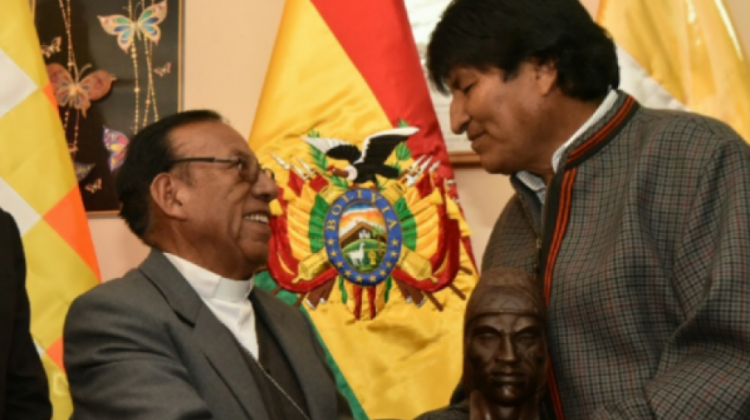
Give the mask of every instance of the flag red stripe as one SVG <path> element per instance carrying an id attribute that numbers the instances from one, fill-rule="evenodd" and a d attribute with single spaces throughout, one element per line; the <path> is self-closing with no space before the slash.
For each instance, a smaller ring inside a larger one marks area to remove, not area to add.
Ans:
<path id="1" fill-rule="evenodd" d="M 420 131 L 409 139 L 408 144 L 415 156 L 432 153 L 444 163 L 439 170 L 441 175 L 450 179 L 453 175 L 445 148 L 440 146 L 443 140 L 420 64 L 418 53 L 412 34 L 403 0 L 355 1 L 325 0 L 311 0 L 355 66 L 363 76 L 387 116 L 395 127 L 401 118 L 411 125 L 419 127 Z"/>

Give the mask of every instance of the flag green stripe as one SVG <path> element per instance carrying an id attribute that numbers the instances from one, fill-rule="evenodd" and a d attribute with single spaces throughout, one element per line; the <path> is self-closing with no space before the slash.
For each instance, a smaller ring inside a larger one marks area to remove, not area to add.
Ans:
<path id="1" fill-rule="evenodd" d="M 327 346 L 320 336 L 315 325 L 309 317 L 306 306 L 301 305 L 299 309 L 309 318 L 314 330 L 315 334 L 324 350 L 328 364 L 335 378 L 337 387 L 339 391 L 348 401 L 355 419 L 358 420 L 369 420 L 357 397 L 349 385 L 346 379 L 333 358 Z M 271 277 L 267 270 L 254 275 L 254 281 L 256 286 L 270 292 L 276 288 L 277 284 Z M 297 295 L 283 289 L 275 296 L 291 306 L 297 301 Z"/>

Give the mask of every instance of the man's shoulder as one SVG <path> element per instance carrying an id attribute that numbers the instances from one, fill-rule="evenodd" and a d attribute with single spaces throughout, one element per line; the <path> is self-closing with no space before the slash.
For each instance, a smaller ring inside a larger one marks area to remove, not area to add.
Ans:
<path id="1" fill-rule="evenodd" d="M 109 308 L 139 306 L 153 308 L 155 303 L 163 300 L 155 286 L 137 269 L 130 269 L 123 277 L 110 280 L 96 286 L 78 296 L 73 302 L 71 306 L 71 312 L 79 308 L 83 309 L 95 306 L 105 306 Z"/>
<path id="2" fill-rule="evenodd" d="M 675 110 L 655 109 L 642 107 L 634 116 L 634 121 L 636 125 L 644 134 L 661 143 L 677 142 L 695 145 L 699 147 L 720 147 L 726 144 L 746 144 L 740 135 L 726 123 L 711 117 L 691 112 Z"/>
<path id="3" fill-rule="evenodd" d="M 615 146 L 610 149 L 621 162 L 629 162 L 622 157 L 629 156 L 642 162 L 648 162 L 651 167 L 667 168 L 677 178 L 687 177 L 691 174 L 700 173 L 701 169 L 712 165 L 713 160 L 727 154 L 736 154 L 750 156 L 750 148 L 737 132 L 725 123 L 710 117 L 690 112 L 640 108 L 631 121 L 621 132 Z M 743 164 L 747 165 L 749 161 L 746 157 Z"/>

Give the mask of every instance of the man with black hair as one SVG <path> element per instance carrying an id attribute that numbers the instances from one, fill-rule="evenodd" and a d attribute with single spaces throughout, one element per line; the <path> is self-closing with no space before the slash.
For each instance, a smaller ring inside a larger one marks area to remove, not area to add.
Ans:
<path id="1" fill-rule="evenodd" d="M 645 109 L 626 93 L 618 91 L 619 79 L 615 47 L 607 33 L 595 23 L 577 0 L 456 0 L 449 5 L 431 37 L 427 60 L 430 78 L 437 87 L 452 94 L 451 123 L 454 133 L 466 133 L 486 172 L 510 175 L 516 193 L 500 214 L 484 255 L 483 270 L 513 265 L 537 276 L 548 304 L 551 366 L 548 397 L 541 417 L 573 420 L 632 419 L 750 419 L 750 286 L 750 182 L 750 149 L 734 130 L 718 121 L 696 114 Z"/>
<path id="2" fill-rule="evenodd" d="M 49 399 L 47 379 L 39 356 L 30 333 L 30 320 L 31 316 L 28 296 L 26 289 L 26 263 L 20 233 L 13 217 L 8 213 L 0 209 L 0 420 L 49 420 L 52 415 L 52 407 Z"/>
<path id="3" fill-rule="evenodd" d="M 188 111 L 161 119 L 138 133 L 129 144 L 123 164 L 116 175 L 116 186 L 121 205 L 120 214 L 132 231 L 153 249 L 144 263 L 121 278 L 103 284 L 75 299 L 66 318 L 64 336 L 64 359 L 74 405 L 73 420 L 157 419 L 162 420 L 202 419 L 305 420 L 351 419 L 350 407 L 340 394 L 309 321 L 301 312 L 253 286 L 253 273 L 265 264 L 268 254 L 270 203 L 278 194 L 272 173 L 262 167 L 242 136 L 211 111 Z"/>

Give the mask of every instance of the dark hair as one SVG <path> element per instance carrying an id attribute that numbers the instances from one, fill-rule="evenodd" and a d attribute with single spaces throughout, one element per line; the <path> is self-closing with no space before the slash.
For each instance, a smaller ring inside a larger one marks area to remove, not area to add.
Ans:
<path id="1" fill-rule="evenodd" d="M 158 174 L 169 171 L 175 158 L 169 136 L 173 130 L 179 127 L 194 123 L 208 121 L 223 121 L 222 117 L 218 113 L 208 110 L 192 110 L 171 115 L 147 126 L 137 133 L 129 143 L 123 163 L 115 175 L 115 182 L 118 198 L 121 204 L 120 215 L 125 221 L 132 232 L 141 239 L 145 241 L 144 237 L 150 227 L 150 185 Z"/>
<path id="2" fill-rule="evenodd" d="M 614 42 L 606 31 L 595 23 L 578 0 L 454 0 L 448 6 L 432 34 L 427 53 L 427 66 L 431 81 L 444 94 L 450 90 L 446 83 L 450 72 L 458 67 L 469 67 L 485 70 L 495 67 L 505 71 L 506 79 L 515 76 L 520 64 L 529 59 L 535 59 L 542 63 L 554 62 L 558 71 L 557 86 L 568 96 L 584 100 L 592 100 L 604 98 L 610 86 L 616 89 L 619 85 L 619 70 Z"/>

